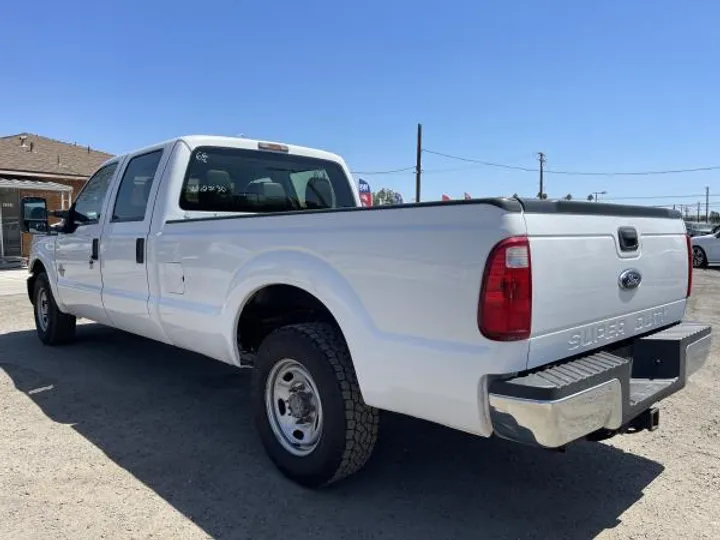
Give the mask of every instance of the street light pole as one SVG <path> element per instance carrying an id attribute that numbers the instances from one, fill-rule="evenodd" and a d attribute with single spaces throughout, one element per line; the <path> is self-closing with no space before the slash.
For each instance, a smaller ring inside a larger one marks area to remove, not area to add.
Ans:
<path id="1" fill-rule="evenodd" d="M 607 194 L 607 191 L 603 191 L 597 192 L 598 191 L 594 192 L 595 198 L 595 202 L 598 202 L 599 200 L 598 196 Z"/>

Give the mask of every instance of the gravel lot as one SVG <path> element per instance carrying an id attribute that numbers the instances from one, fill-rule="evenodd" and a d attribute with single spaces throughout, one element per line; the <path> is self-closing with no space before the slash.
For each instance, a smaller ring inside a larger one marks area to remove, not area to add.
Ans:
<path id="1" fill-rule="evenodd" d="M 720 538 L 720 345 L 716 339 L 712 360 L 681 392 L 661 404 L 661 430 L 614 438 L 606 443 L 575 443 L 564 453 L 544 452 L 495 440 L 480 439 L 412 419 L 386 414 L 376 454 L 363 472 L 325 491 L 306 491 L 281 478 L 267 460 L 252 428 L 248 396 L 249 374 L 191 354 L 89 323 L 79 327 L 79 342 L 62 348 L 43 348 L 35 336 L 30 306 L 15 272 L 0 272 L 0 538 L 281 538 L 544 538 Z M 697 271 L 689 317 L 720 325 L 720 271 Z"/>

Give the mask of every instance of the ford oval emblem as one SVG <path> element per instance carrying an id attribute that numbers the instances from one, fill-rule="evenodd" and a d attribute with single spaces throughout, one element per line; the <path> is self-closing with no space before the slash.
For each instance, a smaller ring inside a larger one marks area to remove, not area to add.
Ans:
<path id="1" fill-rule="evenodd" d="M 619 275 L 618 284 L 621 289 L 628 290 L 636 289 L 640 284 L 642 280 L 642 276 L 639 270 L 630 268 L 625 270 Z"/>

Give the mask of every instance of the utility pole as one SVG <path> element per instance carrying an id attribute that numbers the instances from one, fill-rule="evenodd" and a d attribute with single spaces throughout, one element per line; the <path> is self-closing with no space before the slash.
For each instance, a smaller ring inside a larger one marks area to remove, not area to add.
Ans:
<path id="1" fill-rule="evenodd" d="M 706 189 L 705 206 L 705 219 L 706 223 L 709 223 L 709 186 L 706 186 L 705 191 Z"/>
<path id="2" fill-rule="evenodd" d="M 700 220 L 700 214 L 701 208 L 701 204 L 698 200 L 697 207 L 697 221 L 699 224 Z"/>
<path id="3" fill-rule="evenodd" d="M 546 161 L 545 154 L 542 152 L 538 152 L 539 168 L 539 191 L 538 198 L 543 199 L 544 197 L 544 189 L 543 174 L 544 164 Z"/>
<path id="4" fill-rule="evenodd" d="M 418 123 L 417 128 L 417 136 L 416 159 L 416 203 L 419 203 L 421 199 L 421 183 L 422 161 L 422 124 Z"/>

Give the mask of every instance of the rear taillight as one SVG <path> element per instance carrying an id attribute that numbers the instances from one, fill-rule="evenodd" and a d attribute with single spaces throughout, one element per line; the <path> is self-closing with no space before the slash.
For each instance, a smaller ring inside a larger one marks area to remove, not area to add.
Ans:
<path id="1" fill-rule="evenodd" d="M 500 341 L 510 341 L 526 339 L 530 336 L 531 328 L 532 296 L 532 280 L 530 251 L 527 237 L 511 237 L 500 242 L 492 249 L 486 264 L 478 306 L 478 326 L 482 334 L 489 339 Z"/>
<path id="2" fill-rule="evenodd" d="M 689 297 L 691 296 L 692 288 L 693 264 L 693 250 L 691 237 L 688 235 L 686 235 L 687 250 L 688 260 L 688 273 L 687 292 L 686 296 Z"/>

